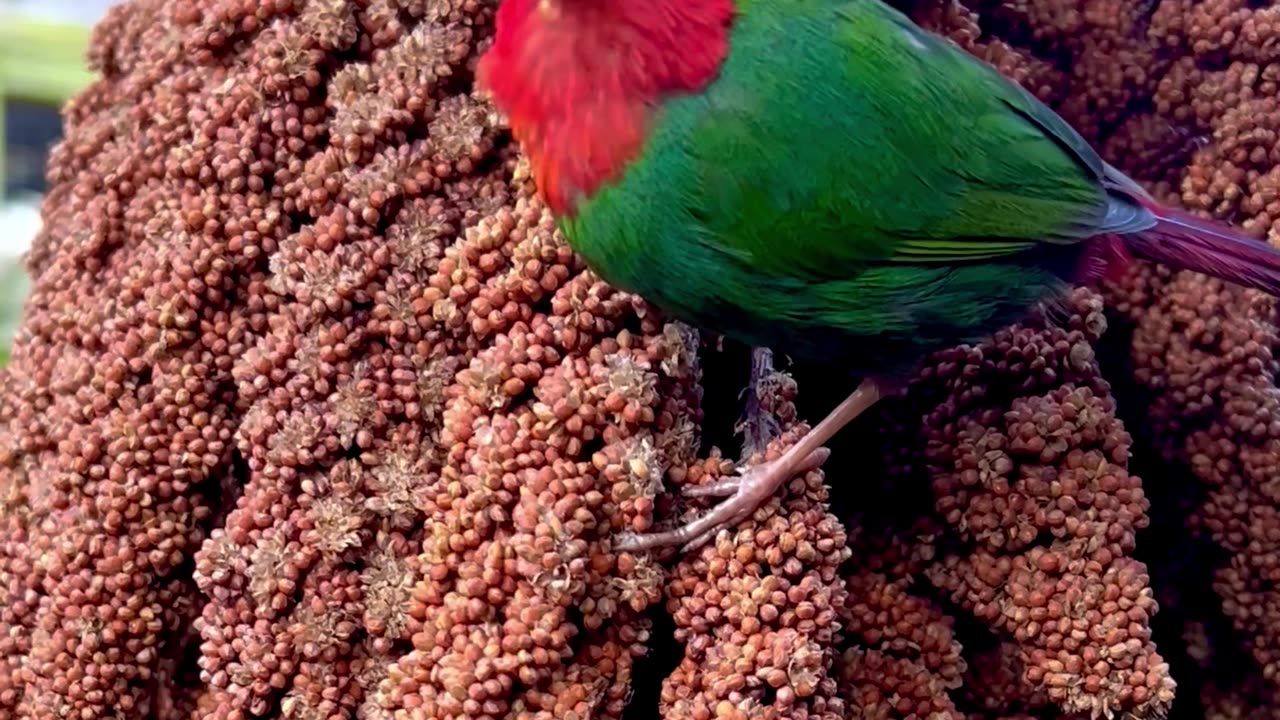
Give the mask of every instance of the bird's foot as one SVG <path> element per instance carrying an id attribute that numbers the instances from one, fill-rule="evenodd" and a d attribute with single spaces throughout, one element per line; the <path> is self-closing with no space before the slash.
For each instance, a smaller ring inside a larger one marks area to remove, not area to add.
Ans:
<path id="1" fill-rule="evenodd" d="M 685 489 L 684 494 L 692 496 L 715 496 L 728 498 L 702 517 L 674 530 L 640 536 L 629 534 L 618 537 L 614 543 L 614 549 L 631 552 L 682 544 L 686 553 L 705 544 L 718 530 L 747 518 L 773 495 L 783 483 L 799 474 L 815 469 L 824 463 L 830 453 L 823 446 L 842 428 L 877 402 L 882 395 L 882 386 L 890 386 L 874 379 L 867 379 L 814 428 L 775 460 L 760 464 L 735 477 L 710 485 Z"/>
<path id="2" fill-rule="evenodd" d="M 789 451 L 778 458 L 753 467 L 736 476 L 710 484 L 684 488 L 683 494 L 690 497 L 716 497 L 727 498 L 705 515 L 674 530 L 643 535 L 626 534 L 618 538 L 614 544 L 615 550 L 633 552 L 682 544 L 681 552 L 695 550 L 711 540 L 719 530 L 743 521 L 771 498 L 783 483 L 796 476 L 818 468 L 826 461 L 831 452 L 825 448 L 819 448 L 800 458 Z"/>

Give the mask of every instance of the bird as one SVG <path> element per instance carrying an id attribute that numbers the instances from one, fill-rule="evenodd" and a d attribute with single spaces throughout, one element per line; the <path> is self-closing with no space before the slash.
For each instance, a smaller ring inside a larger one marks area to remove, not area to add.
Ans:
<path id="1" fill-rule="evenodd" d="M 780 456 L 685 494 L 720 499 L 707 513 L 672 530 L 618 536 L 613 547 L 634 553 L 675 546 L 689 552 L 750 515 L 792 477 L 822 464 L 833 435 L 884 398 L 901 391 L 929 353 L 983 339 L 1064 298 L 1071 288 L 1122 270 L 1137 258 L 1210 275 L 1274 295 L 1280 287 L 1280 251 L 1227 225 L 1158 202 L 1130 177 L 1104 160 L 1070 124 L 1028 91 L 944 37 L 931 33 L 882 0 L 503 0 L 496 13 L 493 40 L 476 65 L 475 85 L 498 109 L 527 160 L 538 192 L 572 249 L 607 283 L 642 297 L 675 320 L 758 348 L 841 367 L 859 381 L 851 394 Z"/>

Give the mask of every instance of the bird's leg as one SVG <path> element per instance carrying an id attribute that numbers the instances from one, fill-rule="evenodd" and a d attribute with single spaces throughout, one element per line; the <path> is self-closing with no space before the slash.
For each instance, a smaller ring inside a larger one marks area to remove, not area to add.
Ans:
<path id="1" fill-rule="evenodd" d="M 824 463 L 830 452 L 822 446 L 841 429 L 872 406 L 885 395 L 888 388 L 881 381 L 866 379 L 838 406 L 780 457 L 753 467 L 739 475 L 708 486 L 697 486 L 686 489 L 685 494 L 692 496 L 718 496 L 727 498 L 705 515 L 675 530 L 644 535 L 625 535 L 614 541 L 615 550 L 636 551 L 659 547 L 683 544 L 683 552 L 693 550 L 708 542 L 720 528 L 741 521 L 767 501 L 783 483 L 801 473 L 810 471 Z"/>
<path id="2" fill-rule="evenodd" d="M 745 417 L 740 427 L 745 437 L 742 455 L 746 459 L 758 452 L 763 452 L 769 443 L 779 434 L 780 428 L 777 419 L 763 408 L 762 397 L 768 390 L 767 386 L 774 373 L 771 349 L 763 347 L 753 349 L 750 380 L 745 392 Z"/>

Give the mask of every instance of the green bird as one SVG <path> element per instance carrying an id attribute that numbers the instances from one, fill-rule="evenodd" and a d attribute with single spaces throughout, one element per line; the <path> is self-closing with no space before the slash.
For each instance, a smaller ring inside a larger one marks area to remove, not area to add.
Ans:
<path id="1" fill-rule="evenodd" d="M 642 296 L 675 318 L 754 346 L 841 365 L 865 379 L 845 401 L 779 458 L 691 494 L 725 498 L 707 514 L 673 531 L 617 538 L 615 547 L 631 551 L 677 544 L 694 549 L 723 527 L 747 517 L 788 479 L 826 459 L 825 443 L 844 425 L 902 385 L 929 352 L 979 340 L 1137 256 L 1274 293 L 1280 288 L 1280 252 L 1241 233 L 1159 205 L 1132 180 L 1105 162 L 1066 122 L 1031 94 L 949 41 L 924 30 L 881 0 L 504 0 L 497 14 L 495 39 L 477 67 L 477 82 L 497 104 L 531 163 L 535 181 L 572 247 L 607 282 Z"/>

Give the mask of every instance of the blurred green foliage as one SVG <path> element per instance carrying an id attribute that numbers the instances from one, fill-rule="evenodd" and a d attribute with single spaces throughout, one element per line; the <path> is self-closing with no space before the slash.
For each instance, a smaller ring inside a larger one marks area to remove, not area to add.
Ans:
<path id="1" fill-rule="evenodd" d="M 9 345 L 20 321 L 23 306 L 30 284 L 26 273 L 18 260 L 0 260 L 0 368 L 7 362 L 9 355 Z"/>
<path id="2" fill-rule="evenodd" d="M 39 19 L 0 3 L 0 202 L 6 201 L 16 189 L 37 190 L 24 180 L 41 180 L 48 145 L 57 138 L 45 128 L 41 133 L 41 124 L 56 126 L 58 122 L 57 109 L 95 78 L 85 62 L 91 29 L 83 24 Z M 14 238 L 4 237 L 0 239 L 0 319 L 0 367 L 9 360 L 10 342 L 20 321 L 22 309 L 30 284 L 21 262 L 6 241 Z"/>

